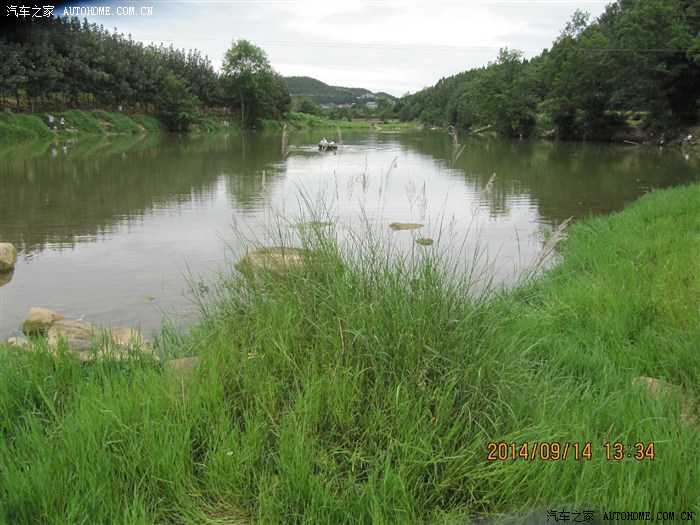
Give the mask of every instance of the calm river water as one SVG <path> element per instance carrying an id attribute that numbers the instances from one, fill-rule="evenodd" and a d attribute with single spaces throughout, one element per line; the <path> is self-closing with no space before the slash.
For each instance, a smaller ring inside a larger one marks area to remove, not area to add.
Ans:
<path id="1" fill-rule="evenodd" d="M 159 328 L 164 318 L 183 325 L 197 318 L 190 288 L 193 283 L 210 283 L 218 270 L 227 269 L 254 243 L 272 244 L 270 228 L 294 240 L 294 225 L 308 219 L 299 211 L 306 201 L 323 214 L 317 219 L 334 221 L 340 238 L 361 230 L 363 215 L 374 232 L 407 254 L 414 250 L 437 250 L 469 266 L 476 249 L 480 260 L 490 260 L 497 280 L 511 282 L 537 257 L 544 234 L 572 215 L 576 219 L 617 211 L 649 190 L 699 180 L 700 160 L 677 151 L 605 145 L 469 138 L 461 156 L 453 163 L 450 137 L 443 131 L 397 132 L 380 130 L 342 133 L 343 145 L 337 153 L 317 151 L 318 132 L 293 132 L 290 155 L 282 157 L 279 134 L 239 134 L 208 136 L 158 136 L 62 141 L 52 144 L 32 144 L 0 150 L 0 240 L 18 246 L 18 261 L 13 274 L 0 276 L 0 338 L 15 335 L 31 305 L 46 307 L 71 318 L 82 318 L 101 324 L 139 326 L 148 335 Z M 424 223 L 420 230 L 394 232 L 387 227 L 393 221 Z M 480 201 L 479 195 L 494 172 L 496 176 L 491 193 Z M 431 247 L 420 247 L 412 241 L 421 236 L 437 239 Z"/>

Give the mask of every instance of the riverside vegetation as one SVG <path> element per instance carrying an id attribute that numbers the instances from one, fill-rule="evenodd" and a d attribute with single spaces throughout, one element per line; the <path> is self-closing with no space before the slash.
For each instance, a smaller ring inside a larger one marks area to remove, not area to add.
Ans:
<path id="1" fill-rule="evenodd" d="M 293 266 L 283 275 L 227 271 L 216 286 L 198 286 L 201 320 L 187 335 L 165 327 L 155 340 L 161 358 L 199 356 L 197 369 L 183 377 L 154 360 L 77 362 L 66 355 L 52 356 L 39 340 L 32 351 L 0 348 L 0 520 L 9 523 L 455 523 L 479 518 L 532 515 L 543 521 L 549 509 L 602 512 L 611 510 L 700 511 L 700 430 L 698 426 L 700 247 L 700 184 L 650 193 L 613 216 L 589 219 L 569 226 L 560 263 L 508 290 L 476 284 L 476 275 L 448 262 L 439 246 L 416 246 L 409 256 L 390 254 L 382 238 L 351 233 L 346 243 L 323 215 L 299 232 L 305 263 Z M 534 443 L 591 443 L 590 458 L 558 460 L 488 459 L 489 443 Z M 653 444 L 654 458 L 606 460 L 605 443 Z M 652 395 L 639 377 L 661 378 L 676 395 Z M 280 232 L 280 245 L 290 241 Z"/>
<path id="2" fill-rule="evenodd" d="M 338 103 L 337 90 L 358 96 L 367 90 L 331 87 L 309 77 L 288 79 L 296 95 L 292 97 L 286 80 L 271 65 L 264 50 L 245 40 L 238 40 L 225 52 L 220 73 L 198 50 L 187 51 L 164 46 L 144 45 L 124 35 L 74 18 L 28 18 L 10 26 L 0 37 L 0 109 L 37 112 L 49 109 L 114 109 L 122 105 L 128 113 L 156 115 L 170 130 L 185 131 L 203 114 L 213 115 L 232 114 L 240 128 L 260 127 L 261 123 L 295 118 L 289 113 L 305 113 L 307 121 L 328 116 L 336 120 L 377 119 L 385 123 L 397 119 L 433 126 L 448 126 L 511 137 L 548 137 L 561 139 L 642 142 L 661 144 L 690 142 L 697 148 L 700 118 L 700 8 L 694 0 L 620 0 L 610 3 L 599 17 L 591 21 L 588 13 L 577 10 L 549 48 L 527 60 L 521 50 L 503 48 L 490 64 L 441 79 L 433 86 L 397 99 L 377 92 L 376 108 L 370 108 L 359 98 L 349 107 L 320 108 L 313 100 Z"/>

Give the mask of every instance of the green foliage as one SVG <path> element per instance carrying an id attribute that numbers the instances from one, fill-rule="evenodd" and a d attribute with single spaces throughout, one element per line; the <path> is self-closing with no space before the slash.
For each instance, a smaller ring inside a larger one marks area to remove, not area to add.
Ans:
<path id="1" fill-rule="evenodd" d="M 356 103 L 361 96 L 365 95 L 372 95 L 371 91 L 363 88 L 354 88 L 335 86 L 330 86 L 321 81 L 310 77 L 300 76 L 292 76 L 290 77 L 285 77 L 289 90 L 292 95 L 297 95 L 307 97 L 317 104 L 330 104 L 335 105 Z M 383 96 L 389 100 L 394 100 L 396 98 L 386 93 L 376 93 L 375 97 Z"/>
<path id="2" fill-rule="evenodd" d="M 536 80 L 533 69 L 523 62 L 521 53 L 506 49 L 502 49 L 496 62 L 485 69 L 473 86 L 474 108 L 472 109 L 476 121 L 491 126 L 493 130 L 504 136 L 529 136 L 534 128 L 537 103 L 535 86 Z"/>
<path id="3" fill-rule="evenodd" d="M 187 85 L 184 80 L 172 74 L 168 74 L 163 81 L 159 89 L 155 100 L 155 104 L 159 115 L 170 131 L 187 131 L 190 125 L 195 118 L 194 111 L 199 101 Z"/>
<path id="4" fill-rule="evenodd" d="M 108 125 L 108 123 L 101 124 L 98 118 L 90 112 L 78 110 L 68 110 L 60 113 L 65 119 L 67 126 L 81 134 L 104 134 Z"/>
<path id="5" fill-rule="evenodd" d="M 106 129 L 108 133 L 132 134 L 139 133 L 142 131 L 141 127 L 133 120 L 131 118 L 120 113 L 107 112 L 102 110 L 94 110 L 92 114 Z"/>
<path id="6" fill-rule="evenodd" d="M 142 130 L 151 133 L 158 132 L 163 130 L 163 125 L 160 121 L 153 117 L 146 115 L 133 114 L 129 116 L 133 121 L 139 125 Z"/>
<path id="7" fill-rule="evenodd" d="M 15 114 L 7 110 L 0 114 L 0 141 L 5 142 L 22 141 L 36 139 L 51 139 L 55 134 L 49 130 L 47 122 L 38 116 L 21 114 Z"/>
<path id="8" fill-rule="evenodd" d="M 154 117 L 145 115 L 126 115 L 96 110 L 90 112 L 78 110 L 71 110 L 53 113 L 56 131 L 49 130 L 46 115 L 15 114 L 7 110 L 0 115 L 0 139 L 12 143 L 34 139 L 54 139 L 59 135 L 72 134 L 76 133 L 80 135 L 103 135 L 108 133 L 123 134 L 139 134 L 145 132 L 155 133 L 163 130 L 163 124 Z M 62 116 L 67 126 L 65 130 L 60 127 L 59 121 Z"/>
<path id="9" fill-rule="evenodd" d="M 199 368 L 189 377 L 176 377 L 165 363 L 152 361 L 82 363 L 50 355 L 42 343 L 31 353 L 0 347 L 0 522 L 104 523 L 458 523 L 513 514 L 521 518 L 538 508 L 535 522 L 546 521 L 546 508 L 605 509 L 682 509 L 699 512 L 700 490 L 697 413 L 684 420 L 684 406 L 673 398 L 655 397 L 631 384 L 637 375 L 657 377 L 685 389 L 691 407 L 697 402 L 700 366 L 698 353 L 700 271 L 697 266 L 700 185 L 650 193 L 621 213 L 572 225 L 561 264 L 515 290 L 481 295 L 447 266 L 439 251 L 419 247 L 414 258 L 388 259 L 385 239 L 357 235 L 340 245 L 332 228 L 312 227 L 301 233 L 306 263 L 281 280 L 270 275 L 223 275 L 219 286 L 201 291 L 202 320 L 187 336 L 166 330 L 157 339 L 164 357 L 199 354 Z M 536 443 L 591 443 L 591 460 L 574 458 L 572 445 L 567 459 L 487 460 L 491 443 Z M 603 443 L 655 443 L 655 460 L 606 461 Z"/>
<path id="10" fill-rule="evenodd" d="M 298 112 L 313 115 L 319 116 L 323 113 L 321 107 L 310 99 L 304 96 L 294 95 L 291 100 L 290 111 Z"/>
<path id="11" fill-rule="evenodd" d="M 24 62 L 24 48 L 19 44 L 15 42 L 8 42 L 4 39 L 0 39 L 0 67 L 0 109 L 5 108 L 5 97 L 15 97 L 16 105 L 19 106 L 20 91 L 25 87 L 28 79 Z"/>
<path id="12" fill-rule="evenodd" d="M 366 122 L 357 122 L 334 120 L 321 116 L 317 116 L 299 112 L 289 111 L 286 116 L 290 124 L 296 128 L 313 128 L 334 129 L 338 127 L 344 128 L 368 128 L 369 124 Z"/>
<path id="13" fill-rule="evenodd" d="M 187 52 L 169 47 L 151 45 L 147 47 L 115 31 L 111 33 L 100 26 L 81 22 L 76 18 L 27 17 L 18 21 L 0 35 L 0 54 L 4 57 L 0 67 L 0 99 L 3 105 L 14 99 L 16 109 L 27 107 L 36 111 L 41 107 L 55 109 L 60 107 L 75 108 L 115 108 L 120 105 L 146 113 L 153 109 L 158 91 L 168 75 L 174 75 L 185 83 L 197 98 L 203 109 L 221 106 L 223 93 L 220 80 L 208 59 L 195 50 Z"/>
<path id="14" fill-rule="evenodd" d="M 212 132 L 223 132 L 234 131 L 240 129 L 233 123 L 229 122 L 229 116 L 223 119 L 219 116 L 214 117 L 214 116 L 209 117 L 200 115 L 195 116 L 190 125 L 189 130 L 193 132 L 211 133 Z"/>
<path id="15" fill-rule="evenodd" d="M 550 49 L 528 62 L 520 60 L 517 51 L 503 51 L 496 61 L 483 68 L 472 70 L 441 80 L 434 86 L 404 97 L 396 104 L 396 113 L 403 120 L 419 120 L 432 125 L 455 125 L 468 128 L 489 128 L 507 136 L 532 134 L 537 127 L 544 128 L 551 125 L 554 136 L 562 138 L 608 140 L 624 126 L 624 112 L 645 112 L 645 127 L 651 132 L 666 132 L 680 126 L 691 126 L 700 120 L 700 62 L 699 58 L 700 10 L 697 3 L 684 0 L 620 0 L 609 5 L 599 19 L 589 24 L 588 13 L 577 11 Z"/>
<path id="16" fill-rule="evenodd" d="M 239 114 L 242 128 L 254 126 L 259 119 L 273 118 L 278 120 L 286 110 L 290 101 L 290 97 L 284 79 L 271 67 L 264 51 L 246 40 L 242 39 L 233 44 L 226 52 L 224 58 L 222 79 L 224 90 L 224 98 L 230 108 L 236 108 Z"/>

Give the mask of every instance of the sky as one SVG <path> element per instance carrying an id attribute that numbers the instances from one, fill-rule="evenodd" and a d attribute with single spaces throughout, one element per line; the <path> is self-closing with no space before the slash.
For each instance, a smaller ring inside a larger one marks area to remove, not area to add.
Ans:
<path id="1" fill-rule="evenodd" d="M 577 9 L 589 12 L 593 21 L 612 0 L 410 0 L 396 1 L 374 0 L 329 1 L 153 0 L 96 2 L 68 2 L 57 5 L 54 14 L 59 16 L 63 7 L 110 8 L 110 16 L 79 16 L 111 30 L 113 29 L 145 44 L 155 43 L 187 50 L 196 49 L 208 57 L 215 69 L 219 69 L 225 52 L 236 40 L 245 39 L 264 49 L 273 68 L 283 76 L 309 76 L 335 86 L 358 87 L 399 96 L 433 85 L 441 78 L 486 65 L 495 60 L 500 48 L 518 49 L 527 59 L 536 56 L 551 45 Z"/>

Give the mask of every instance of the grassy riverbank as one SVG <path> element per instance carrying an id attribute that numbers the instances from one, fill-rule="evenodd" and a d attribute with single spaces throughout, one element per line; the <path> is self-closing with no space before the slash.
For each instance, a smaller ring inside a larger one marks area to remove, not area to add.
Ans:
<path id="1" fill-rule="evenodd" d="M 166 329 L 158 340 L 163 355 L 200 355 L 198 371 L 184 381 L 154 362 L 82 364 L 36 352 L 0 351 L 0 522 L 183 523 L 462 523 L 486 515 L 532 516 L 543 523 L 549 510 L 590 511 L 601 521 L 604 511 L 700 511 L 700 427 L 698 422 L 700 254 L 700 184 L 650 193 L 618 214 L 572 225 L 561 265 L 515 290 L 475 294 L 467 278 L 456 278 L 440 257 L 439 244 L 416 252 L 415 258 L 388 264 L 380 241 L 362 240 L 338 247 L 332 234 L 309 230 L 304 243 L 312 252 L 306 269 L 281 280 L 226 275 L 203 299 L 201 323 L 186 338 Z M 540 446 L 536 459 L 487 459 L 495 443 L 525 443 L 570 444 L 567 460 L 542 459 Z M 655 397 L 632 382 L 638 375 L 660 378 L 684 392 Z M 624 443 L 624 458 L 606 460 L 605 443 Z M 638 441 L 655 458 L 628 459 Z"/>
<path id="2" fill-rule="evenodd" d="M 53 111 L 55 129 L 51 130 L 48 125 L 48 113 L 39 115 L 31 114 L 6 112 L 0 113 L 0 141 L 7 142 L 19 142 L 31 140 L 54 139 L 58 136 L 108 135 L 112 134 L 131 135 L 162 132 L 166 130 L 164 124 L 154 116 L 139 114 L 127 114 L 97 110 L 90 111 L 80 110 Z M 191 125 L 190 132 L 201 132 L 226 131 L 233 129 L 238 129 L 232 122 L 227 126 L 223 125 L 220 117 L 197 116 Z M 61 117 L 65 120 L 65 127 L 60 126 Z"/>
<path id="3" fill-rule="evenodd" d="M 334 130 L 338 128 L 343 129 L 366 129 L 375 128 L 399 130 L 415 129 L 415 123 L 411 122 L 406 122 L 394 121 L 383 123 L 377 119 L 362 120 L 356 119 L 351 121 L 345 120 L 333 120 L 325 117 L 290 111 L 286 116 L 287 123 L 295 128 L 302 129 L 323 129 Z M 263 121 L 265 129 L 281 129 L 285 122 L 274 121 Z"/>
<path id="4" fill-rule="evenodd" d="M 135 114 L 125 114 L 100 110 L 89 111 L 77 110 L 52 112 L 56 129 L 52 130 L 48 127 L 47 114 L 40 115 L 6 112 L 0 114 L 0 141 L 13 144 L 34 140 L 52 140 L 58 137 L 67 137 L 93 135 L 108 135 L 113 134 L 132 135 L 165 131 L 165 125 L 154 116 Z M 415 127 L 413 123 L 391 122 L 383 124 L 372 121 L 337 121 L 326 118 L 300 113 L 290 112 L 287 116 L 287 123 L 298 129 L 368 129 L 377 125 L 383 129 L 411 129 Z M 218 117 L 197 116 L 190 126 L 190 132 L 221 132 L 239 130 L 233 118 L 222 119 Z M 281 131 L 285 122 L 273 120 L 264 120 L 259 123 L 264 130 Z M 58 124 L 63 116 L 66 123 L 65 129 Z"/>

